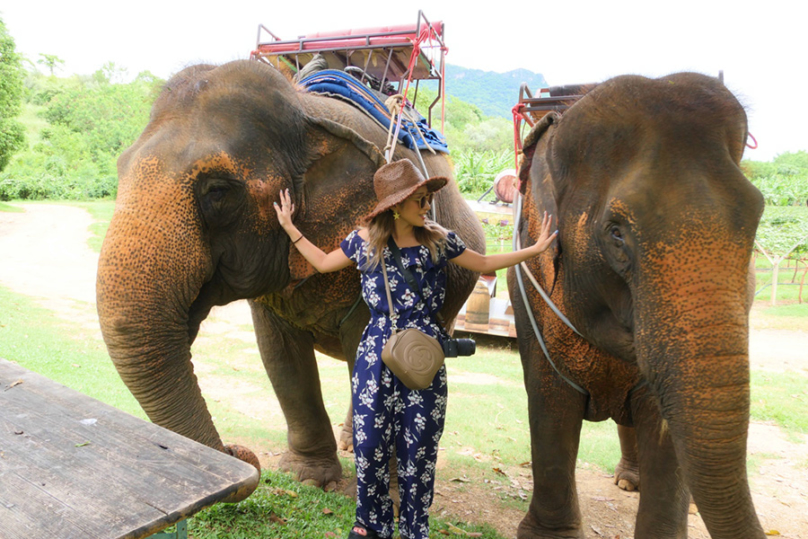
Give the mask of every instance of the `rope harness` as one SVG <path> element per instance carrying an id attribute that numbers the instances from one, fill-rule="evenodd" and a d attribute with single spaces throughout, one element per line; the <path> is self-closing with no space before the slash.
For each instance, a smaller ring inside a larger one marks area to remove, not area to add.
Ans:
<path id="1" fill-rule="evenodd" d="M 532 284 L 546 303 L 565 325 L 575 333 L 583 338 L 581 334 L 558 308 L 539 284 L 527 266 L 525 262 L 521 262 L 515 269 L 521 297 L 528 315 L 534 334 L 547 360 L 556 373 L 573 388 L 584 396 L 589 396 L 589 392 L 563 374 L 552 360 L 529 303 L 526 290 L 520 269 L 525 272 Z M 522 195 L 518 193 L 515 203 L 515 226 L 518 227 L 521 221 Z M 514 251 L 522 248 L 517 228 L 514 232 Z"/>
<path id="2" fill-rule="evenodd" d="M 522 273 L 526 274 L 531 283 L 545 302 L 561 321 L 576 334 L 584 338 L 582 334 L 578 331 L 548 296 L 531 272 L 525 262 L 521 262 L 515 269 L 520 294 L 529 318 L 533 332 L 548 362 L 557 374 L 574 389 L 585 396 L 589 396 L 589 392 L 560 372 L 550 355 L 529 303 Z M 520 122 L 526 120 L 523 112 L 525 107 L 523 103 L 519 103 L 512 108 L 514 131 L 514 155 L 515 169 L 519 171 L 519 154 L 522 149 L 522 144 L 519 129 Z M 515 216 L 514 220 L 513 249 L 518 250 L 522 248 L 518 228 L 521 222 L 523 199 L 520 189 L 517 189 L 514 205 Z"/>

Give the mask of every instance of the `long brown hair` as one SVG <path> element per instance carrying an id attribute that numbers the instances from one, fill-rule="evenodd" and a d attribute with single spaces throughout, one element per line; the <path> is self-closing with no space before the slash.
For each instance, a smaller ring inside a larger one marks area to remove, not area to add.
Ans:
<path id="1" fill-rule="evenodd" d="M 394 219 L 392 209 L 375 216 L 368 224 L 368 239 L 367 260 L 362 269 L 366 270 L 378 267 L 382 260 L 382 253 L 395 228 Z M 431 220 L 425 220 L 424 227 L 414 227 L 414 235 L 419 244 L 427 247 L 431 254 L 433 262 L 437 263 L 440 255 L 440 251 L 444 248 L 448 232 L 444 227 Z"/>

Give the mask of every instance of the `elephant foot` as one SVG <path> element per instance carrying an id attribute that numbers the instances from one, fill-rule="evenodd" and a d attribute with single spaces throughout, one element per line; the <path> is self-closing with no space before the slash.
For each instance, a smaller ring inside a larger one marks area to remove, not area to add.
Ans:
<path id="1" fill-rule="evenodd" d="M 222 500 L 223 503 L 236 503 L 245 499 L 254 492 L 260 481 L 261 468 L 259 460 L 251 450 L 243 446 L 237 445 L 225 445 L 224 452 L 255 467 L 258 473 L 254 476 L 253 480 L 244 485 L 238 490 L 234 492 Z"/>
<path id="2" fill-rule="evenodd" d="M 342 451 L 353 452 L 352 426 L 348 423 L 344 423 L 339 437 L 338 444 L 338 449 Z"/>
<path id="3" fill-rule="evenodd" d="M 326 491 L 331 491 L 335 489 L 342 476 L 342 466 L 335 454 L 328 458 L 320 457 L 308 457 L 289 451 L 280 458 L 279 467 L 281 470 L 295 473 L 298 481 L 307 485 L 322 488 Z"/>
<path id="4" fill-rule="evenodd" d="M 352 477 L 346 482 L 340 490 L 340 493 L 346 496 L 351 498 L 356 499 L 357 493 L 357 477 Z"/>
<path id="5" fill-rule="evenodd" d="M 550 530 L 540 526 L 529 512 L 520 523 L 517 529 L 517 539 L 585 539 L 586 536 L 580 526 L 573 526 Z"/>
<path id="6" fill-rule="evenodd" d="M 615 468 L 614 478 L 614 482 L 620 489 L 628 491 L 639 491 L 640 487 L 640 482 L 639 467 L 637 463 L 629 461 L 622 457 L 620 461 Z"/>

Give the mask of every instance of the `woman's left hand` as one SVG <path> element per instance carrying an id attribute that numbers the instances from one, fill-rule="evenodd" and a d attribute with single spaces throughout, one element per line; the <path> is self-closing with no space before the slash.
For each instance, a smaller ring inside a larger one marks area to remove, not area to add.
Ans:
<path id="1" fill-rule="evenodd" d="M 552 215 L 548 215 L 546 211 L 543 217 L 540 234 L 535 244 L 528 248 L 534 250 L 536 255 L 546 250 L 558 234 L 558 229 L 551 233 Z"/>

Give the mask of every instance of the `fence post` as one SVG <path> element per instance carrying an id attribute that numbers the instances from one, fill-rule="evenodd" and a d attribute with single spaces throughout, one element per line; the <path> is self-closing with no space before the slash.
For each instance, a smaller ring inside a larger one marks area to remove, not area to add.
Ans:
<path id="1" fill-rule="evenodd" d="M 779 273 L 779 265 L 782 260 L 778 256 L 773 264 L 772 269 L 772 286 L 771 305 L 774 306 L 776 305 L 776 300 L 777 288 Z"/>

